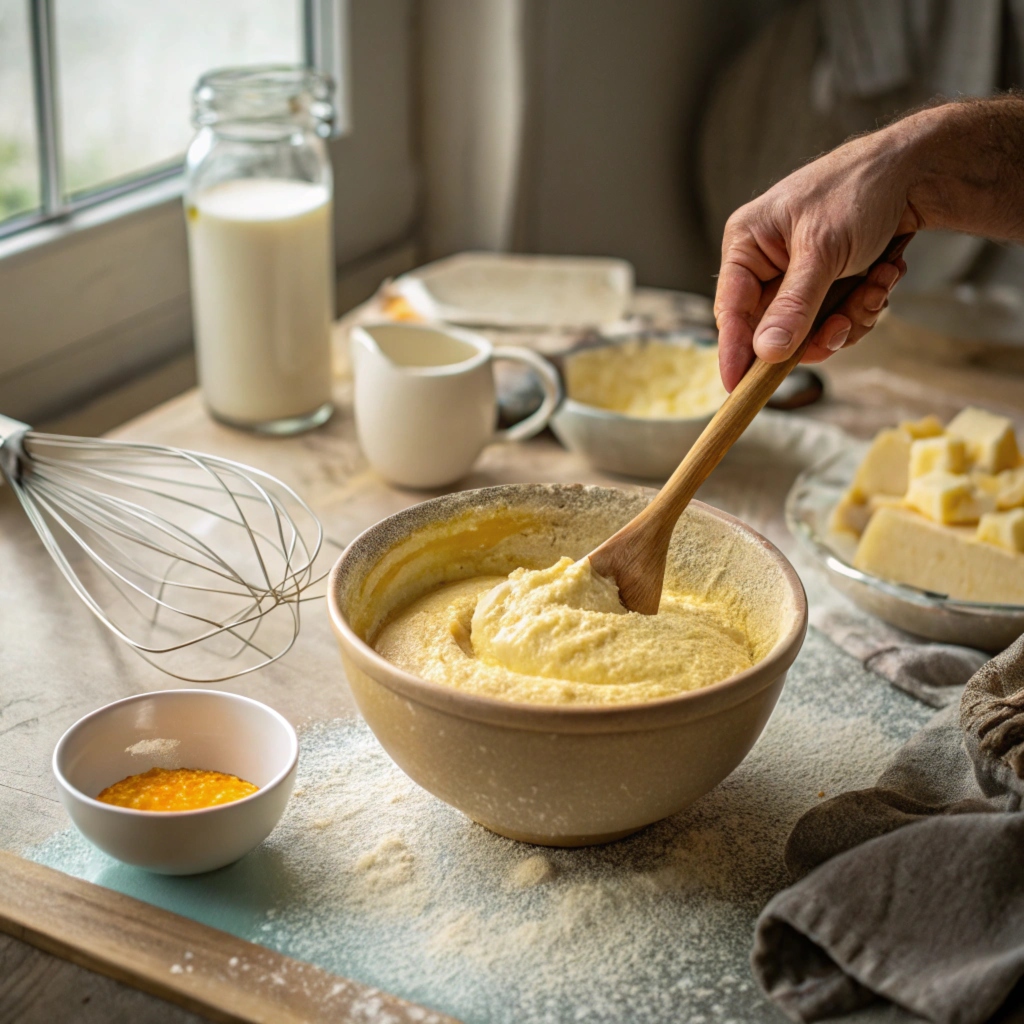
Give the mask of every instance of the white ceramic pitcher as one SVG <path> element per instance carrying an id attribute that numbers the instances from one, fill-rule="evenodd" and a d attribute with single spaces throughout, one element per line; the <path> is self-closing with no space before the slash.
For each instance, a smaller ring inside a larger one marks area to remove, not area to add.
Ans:
<path id="1" fill-rule="evenodd" d="M 553 366 L 536 352 L 516 347 L 496 347 L 478 334 L 446 326 L 385 324 L 354 327 L 350 336 L 355 382 L 355 419 L 360 446 L 372 466 L 390 482 L 406 487 L 437 488 L 456 482 L 469 472 L 482 449 L 491 442 L 524 440 L 544 429 L 561 398 L 560 380 Z M 497 404 L 492 362 L 498 358 L 524 363 L 535 371 L 546 395 L 540 409 L 508 430 L 496 430 Z"/>

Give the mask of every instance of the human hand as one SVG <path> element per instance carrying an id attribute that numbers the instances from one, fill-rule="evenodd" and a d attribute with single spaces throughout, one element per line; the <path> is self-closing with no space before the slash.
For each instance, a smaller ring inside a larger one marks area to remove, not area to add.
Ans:
<path id="1" fill-rule="evenodd" d="M 769 362 L 783 362 L 800 344 L 812 326 L 826 292 L 836 278 L 864 272 L 883 251 L 893 235 L 919 230 L 922 221 L 908 198 L 910 175 L 896 125 L 872 135 L 858 138 L 791 174 L 758 198 L 736 211 L 726 224 L 715 305 L 723 384 L 732 391 L 756 355 Z M 802 356 L 803 362 L 819 362 L 868 333 L 887 302 L 889 292 L 907 270 L 903 259 L 877 266 L 818 330 Z"/>

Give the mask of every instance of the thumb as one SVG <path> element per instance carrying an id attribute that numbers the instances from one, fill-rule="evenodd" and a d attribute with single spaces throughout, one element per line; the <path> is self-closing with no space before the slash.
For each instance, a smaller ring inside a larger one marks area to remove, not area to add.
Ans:
<path id="1" fill-rule="evenodd" d="M 818 256 L 794 254 L 776 295 L 766 310 L 754 333 L 753 344 L 755 353 L 765 361 L 774 363 L 783 361 L 797 348 L 810 331 L 817 313 L 835 276 Z"/>

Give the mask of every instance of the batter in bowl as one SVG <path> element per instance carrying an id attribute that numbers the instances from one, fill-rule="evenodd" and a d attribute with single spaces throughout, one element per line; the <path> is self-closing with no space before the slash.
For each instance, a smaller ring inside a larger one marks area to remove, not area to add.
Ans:
<path id="1" fill-rule="evenodd" d="M 719 376 L 717 347 L 682 342 L 674 343 L 651 340 L 632 339 L 623 343 L 604 345 L 570 354 L 565 360 L 565 378 L 567 394 L 572 400 L 635 417 L 650 418 L 686 418 L 710 415 L 719 408 L 727 396 Z"/>
<path id="2" fill-rule="evenodd" d="M 715 683 L 752 666 L 757 659 L 739 602 L 724 593 L 711 598 L 664 592 L 657 616 L 643 616 L 622 607 L 615 584 L 592 572 L 587 558 L 574 562 L 566 556 L 549 568 L 535 571 L 517 568 L 509 577 L 480 576 L 448 584 L 415 600 L 384 626 L 373 645 L 388 661 L 420 677 L 467 692 L 523 703 L 558 704 L 605 704 L 630 703 L 671 696 Z"/>

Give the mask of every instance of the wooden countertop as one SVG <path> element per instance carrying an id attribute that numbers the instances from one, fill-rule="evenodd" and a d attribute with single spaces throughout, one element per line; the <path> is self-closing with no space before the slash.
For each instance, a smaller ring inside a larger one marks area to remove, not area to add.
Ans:
<path id="1" fill-rule="evenodd" d="M 16 852 L 68 826 L 50 775 L 49 758 L 58 736 L 81 715 L 121 696 L 167 686 L 170 680 L 119 646 L 93 619 L 55 571 L 8 488 L 0 487 L 0 742 L 0 848 Z M 863 437 L 902 418 L 935 412 L 947 417 L 969 402 L 1010 413 L 1024 423 L 1024 349 L 996 349 L 952 343 L 890 319 L 855 350 L 830 361 L 823 370 L 828 384 L 828 398 L 809 413 Z M 258 465 L 299 490 L 321 517 L 337 550 L 375 521 L 425 497 L 387 486 L 367 468 L 357 446 L 350 409 L 350 385 L 342 371 L 336 386 L 337 414 L 324 428 L 292 439 L 262 439 L 223 427 L 208 418 L 193 390 L 117 429 L 115 436 L 202 450 Z M 189 1013 L 0 937 L 0 1018 L 8 1019 L 16 1007 L 19 1020 L 83 1020 L 184 1021 L 196 1019 Z M 306 615 L 299 644 L 285 661 L 224 687 L 269 702 L 296 723 L 355 714 L 325 616 Z M 619 484 L 564 450 L 548 436 L 523 445 L 490 447 L 462 488 L 531 480 Z"/>

